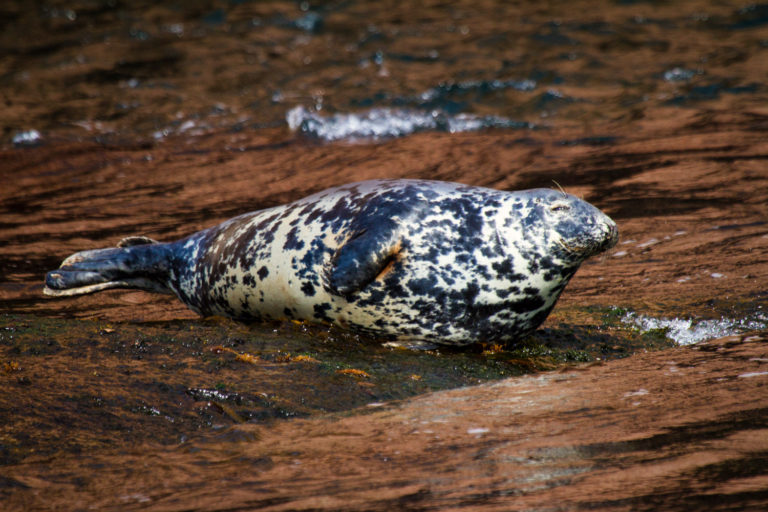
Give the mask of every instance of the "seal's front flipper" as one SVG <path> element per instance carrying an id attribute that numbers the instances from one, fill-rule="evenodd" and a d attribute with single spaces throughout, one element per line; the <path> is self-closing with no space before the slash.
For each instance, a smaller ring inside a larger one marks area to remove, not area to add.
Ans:
<path id="1" fill-rule="evenodd" d="M 440 348 L 440 346 L 430 342 L 418 340 L 412 340 L 408 341 L 392 341 L 383 343 L 382 345 L 388 348 L 408 350 L 421 351 L 435 350 Z"/>
<path id="2" fill-rule="evenodd" d="M 353 233 L 343 245 L 339 247 L 332 257 L 326 276 L 329 291 L 344 296 L 348 296 L 362 289 L 376 279 L 381 279 L 390 272 L 401 259 L 403 255 L 403 246 L 399 231 L 391 222 L 383 225 L 359 230 Z"/>
<path id="3" fill-rule="evenodd" d="M 44 293 L 50 296 L 72 296 L 92 293 L 111 288 L 130 288 L 162 293 L 172 293 L 166 284 L 169 267 L 169 254 L 166 244 L 160 244 L 144 237 L 133 237 L 123 240 L 118 248 L 112 248 L 82 251 L 74 254 L 65 259 L 58 270 L 47 272 Z"/>

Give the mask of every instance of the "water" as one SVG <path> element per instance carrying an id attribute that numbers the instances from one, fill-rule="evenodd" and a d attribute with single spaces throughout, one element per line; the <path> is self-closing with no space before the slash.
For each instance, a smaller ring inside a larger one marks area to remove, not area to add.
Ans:
<path id="1" fill-rule="evenodd" d="M 39 131 L 33 129 L 25 131 L 19 132 L 13 135 L 12 142 L 14 146 L 32 146 L 37 144 L 41 142 L 42 136 Z"/>
<path id="2" fill-rule="evenodd" d="M 756 319 L 736 319 L 722 318 L 714 320 L 697 320 L 689 318 L 656 318 L 629 312 L 622 317 L 622 322 L 635 327 L 645 332 L 656 330 L 664 330 L 666 336 L 674 341 L 679 345 L 688 345 L 723 337 L 732 336 L 746 332 L 766 329 L 765 316 L 761 315 Z"/>
<path id="3" fill-rule="evenodd" d="M 556 502 L 561 509 L 660 510 L 765 510 L 766 339 L 768 270 L 768 110 L 768 11 L 764 3 L 699 1 L 522 3 L 480 0 L 439 3 L 187 1 L 73 2 L 38 4 L 13 0 L 0 6 L 0 314 L 0 499 L 8 510 L 434 509 L 537 510 Z M 287 202 L 342 182 L 384 177 L 441 179 L 505 189 L 559 186 L 599 206 L 617 221 L 623 240 L 612 252 L 581 267 L 543 328 L 514 348 L 479 345 L 466 351 L 402 352 L 344 333 L 293 325 L 247 326 L 198 317 L 170 298 L 123 290 L 61 302 L 42 298 L 42 275 L 74 251 L 113 245 L 124 236 L 141 234 L 162 240 L 176 239 L 241 213 Z"/>
<path id="4" fill-rule="evenodd" d="M 10 102 L 2 121 L 7 143 L 34 131 L 52 136 L 119 139 L 186 133 L 285 125 L 289 113 L 303 108 L 313 116 L 371 117 L 371 112 L 399 112 L 405 123 L 423 127 L 424 117 L 439 111 L 449 124 L 459 114 L 484 125 L 513 128 L 570 123 L 583 126 L 621 117 L 626 111 L 672 105 L 686 108 L 712 100 L 744 105 L 766 94 L 761 65 L 766 49 L 763 4 L 731 5 L 697 2 L 652 8 L 641 3 L 617 3 L 602 11 L 599 20 L 576 13 L 590 11 L 589 3 L 543 6 L 528 11 L 499 2 L 460 2 L 449 7 L 426 5 L 413 14 L 405 5 L 389 9 L 353 2 L 318 5 L 282 2 L 266 5 L 250 2 L 208 2 L 185 7 L 166 3 L 147 12 L 148 4 L 137 2 L 111 7 L 72 2 L 65 8 L 24 9 L 22 2 L 10 5 L 7 19 L 23 29 L 25 37 L 5 36 L 3 44 L 7 52 L 5 85 Z M 393 130 L 368 128 L 367 133 L 393 135 Z M 59 106 L 52 116 L 48 109 L 50 100 Z M 386 125 L 393 121 L 382 114 L 377 121 Z"/>
<path id="5" fill-rule="evenodd" d="M 311 112 L 300 106 L 289 111 L 286 117 L 289 128 L 294 131 L 313 136 L 326 141 L 334 141 L 345 140 L 349 141 L 365 139 L 375 140 L 403 136 L 426 130 L 454 133 L 473 131 L 490 128 L 519 128 L 530 127 L 523 123 L 493 116 L 478 117 L 466 114 L 452 116 L 440 111 L 423 112 L 400 109 L 374 109 L 356 114 L 336 114 L 329 117 L 324 117 Z"/>

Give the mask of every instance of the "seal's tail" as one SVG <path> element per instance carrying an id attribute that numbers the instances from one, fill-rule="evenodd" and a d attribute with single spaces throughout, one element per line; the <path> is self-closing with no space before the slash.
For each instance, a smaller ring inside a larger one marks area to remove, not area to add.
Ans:
<path id="1" fill-rule="evenodd" d="M 145 237 L 129 237 L 121 241 L 116 248 L 111 248 L 81 251 L 71 255 L 63 261 L 59 269 L 47 273 L 45 283 L 44 294 L 51 296 L 72 296 L 92 293 L 111 288 L 130 288 L 162 293 L 173 293 L 166 285 L 170 266 L 170 253 L 167 244 L 157 242 Z"/>

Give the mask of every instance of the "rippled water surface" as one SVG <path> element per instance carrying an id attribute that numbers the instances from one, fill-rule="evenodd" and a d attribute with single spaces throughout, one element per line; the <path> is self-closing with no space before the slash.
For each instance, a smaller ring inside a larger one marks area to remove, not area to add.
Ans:
<path id="1" fill-rule="evenodd" d="M 570 124 L 587 131 L 607 122 L 628 122 L 643 117 L 644 110 L 665 107 L 696 108 L 713 100 L 736 108 L 765 97 L 766 5 L 731 2 L 609 2 L 560 2 L 536 5 L 511 5 L 507 2 L 427 2 L 414 6 L 397 2 L 126 2 L 92 1 L 39 3 L 7 2 L 3 9 L 2 76 L 5 104 L 2 126 L 6 143 L 31 144 L 53 137 L 117 140 L 162 138 L 172 134 L 194 135 L 219 130 L 237 131 L 284 126 L 288 117 L 291 128 L 332 140 L 349 130 L 351 135 L 374 135 L 342 126 L 320 129 L 318 125 L 349 124 L 351 115 L 362 121 L 376 115 L 379 123 L 391 127 L 379 134 L 393 136 L 423 129 L 458 131 L 490 126 L 525 128 Z"/>
<path id="2" fill-rule="evenodd" d="M 516 2 L 209 1 L 161 2 L 96 0 L 31 2 L 10 0 L 0 4 L 0 492 L 2 510 L 595 510 L 768 510 L 768 422 L 766 327 L 768 318 L 768 3 L 710 1 Z M 608 212 L 618 223 L 622 238 L 614 250 L 583 265 L 542 329 L 512 348 L 480 344 L 466 351 L 400 352 L 348 333 L 288 323 L 244 326 L 219 319 L 200 319 L 171 298 L 124 290 L 62 301 L 42 298 L 42 276 L 73 251 L 114 245 L 122 236 L 140 234 L 167 241 L 244 212 L 287 202 L 339 183 L 382 177 L 450 180 L 504 189 L 561 186 Z"/>

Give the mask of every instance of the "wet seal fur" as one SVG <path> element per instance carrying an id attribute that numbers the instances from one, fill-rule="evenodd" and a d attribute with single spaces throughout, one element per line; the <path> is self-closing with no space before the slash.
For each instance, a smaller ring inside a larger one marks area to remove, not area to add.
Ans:
<path id="1" fill-rule="evenodd" d="M 416 180 L 378 180 L 350 184 L 330 189 L 289 204 L 242 215 L 178 241 L 163 244 L 142 236 L 126 238 L 115 248 L 79 252 L 65 259 L 60 268 L 47 274 L 45 294 L 56 296 L 71 296 L 113 288 L 134 288 L 174 294 L 186 305 L 201 315 L 221 315 L 244 321 L 287 319 L 330 323 L 384 339 L 412 345 L 423 344 L 465 345 L 477 341 L 507 343 L 536 329 L 548 315 L 566 285 L 584 260 L 613 246 L 619 237 L 615 222 L 589 203 L 559 191 L 544 189 L 509 192 L 445 182 Z"/>

